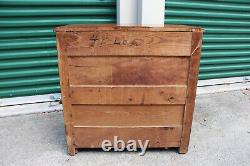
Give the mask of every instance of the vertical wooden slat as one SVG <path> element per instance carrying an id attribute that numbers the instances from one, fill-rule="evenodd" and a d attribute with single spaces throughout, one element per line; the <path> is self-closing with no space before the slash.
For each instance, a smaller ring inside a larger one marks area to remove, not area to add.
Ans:
<path id="1" fill-rule="evenodd" d="M 69 85 L 68 70 L 67 57 L 63 56 L 61 53 L 60 42 L 58 41 L 58 37 L 57 37 L 57 41 L 58 59 L 58 63 L 60 80 L 61 92 L 62 96 L 63 110 L 64 116 L 64 120 L 66 135 L 66 139 L 68 147 L 68 154 L 71 155 L 75 155 L 75 148 L 73 144 L 72 131 L 72 123 L 71 106 L 69 98 Z M 55 35 L 60 35 L 60 32 Z"/>
<path id="2" fill-rule="evenodd" d="M 193 115 L 194 108 L 195 104 L 196 91 L 198 78 L 199 69 L 200 61 L 200 54 L 202 42 L 202 31 L 200 30 L 195 30 L 192 34 L 192 40 L 191 47 L 192 45 L 191 52 L 191 56 L 189 68 L 188 85 L 187 92 L 187 96 L 183 121 L 183 129 L 181 139 L 181 144 L 179 149 L 179 153 L 187 153 L 188 149 L 189 142 L 191 130 Z"/>

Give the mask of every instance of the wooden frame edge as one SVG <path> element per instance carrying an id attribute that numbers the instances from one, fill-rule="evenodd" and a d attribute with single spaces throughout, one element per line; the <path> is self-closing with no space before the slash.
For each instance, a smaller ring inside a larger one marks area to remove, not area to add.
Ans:
<path id="1" fill-rule="evenodd" d="M 65 128 L 66 136 L 67 148 L 68 154 L 72 156 L 75 155 L 76 151 L 73 141 L 72 126 L 72 116 L 70 110 L 69 95 L 69 79 L 67 65 L 67 57 L 61 55 L 60 50 L 60 45 L 58 37 L 56 37 L 56 44 L 58 52 L 58 65 L 60 78 L 61 94 L 61 98 L 63 105 L 63 111 Z M 63 32 L 56 32 L 56 36 L 58 36 L 58 35 Z"/>
<path id="2" fill-rule="evenodd" d="M 200 60 L 200 55 L 202 43 L 202 31 L 194 31 L 193 33 L 192 31 L 191 52 L 188 80 L 187 96 L 186 103 L 183 120 L 183 128 L 180 142 L 179 153 L 183 153 L 181 154 L 187 153 L 188 149 L 191 131 L 192 122 L 195 103 L 196 92 L 198 79 Z"/>

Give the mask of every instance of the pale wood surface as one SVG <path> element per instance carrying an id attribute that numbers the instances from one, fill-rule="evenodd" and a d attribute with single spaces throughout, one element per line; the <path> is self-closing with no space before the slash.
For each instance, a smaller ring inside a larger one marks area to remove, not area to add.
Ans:
<path id="1" fill-rule="evenodd" d="M 155 106 L 137 106 L 139 105 L 134 106 L 128 105 L 130 106 L 113 106 L 107 105 L 103 106 L 97 105 L 72 105 L 72 117 L 74 126 L 171 126 L 173 127 L 182 125 L 182 120 L 184 109 L 184 105 Z"/>

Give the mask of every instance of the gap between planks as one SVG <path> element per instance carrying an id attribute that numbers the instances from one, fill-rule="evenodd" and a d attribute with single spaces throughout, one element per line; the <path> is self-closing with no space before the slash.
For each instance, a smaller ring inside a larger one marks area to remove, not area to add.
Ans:
<path id="1" fill-rule="evenodd" d="M 158 88 L 167 87 L 176 87 L 187 88 L 187 85 L 70 85 L 70 87 L 84 87 L 82 88 L 87 87 L 111 87 L 109 88 L 115 87 L 113 88 L 118 87 L 137 87 L 135 88 L 140 87 L 151 87 L 156 88 L 160 87 Z"/>
<path id="2" fill-rule="evenodd" d="M 77 128 L 177 128 L 182 127 L 182 125 L 168 126 L 93 126 L 95 125 L 87 126 L 81 126 L 77 125 L 72 127 Z"/>

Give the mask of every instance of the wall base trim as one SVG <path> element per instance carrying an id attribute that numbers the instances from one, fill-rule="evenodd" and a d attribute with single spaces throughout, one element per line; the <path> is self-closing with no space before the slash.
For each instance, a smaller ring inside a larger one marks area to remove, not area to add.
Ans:
<path id="1" fill-rule="evenodd" d="M 228 84 L 216 85 L 206 86 L 202 86 L 197 88 L 197 95 L 209 94 L 214 93 L 218 93 L 230 91 L 235 91 L 239 90 L 250 89 L 250 82 L 245 82 L 247 83 L 238 83 Z"/>
<path id="2" fill-rule="evenodd" d="M 215 85 L 231 84 L 238 83 L 245 83 L 250 82 L 250 76 L 246 76 L 244 77 L 237 77 L 225 78 L 215 79 L 203 80 L 199 80 L 198 83 L 198 87 L 208 86 Z"/>
<path id="3" fill-rule="evenodd" d="M 58 111 L 62 111 L 62 105 L 58 102 L 47 102 L 43 103 L 36 103 L 30 104 L 18 105 L 10 106 L 0 107 L 0 118 L 9 116 L 13 116 L 29 114 L 40 113 L 51 112 Z"/>

